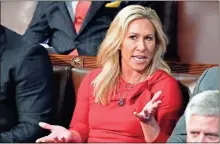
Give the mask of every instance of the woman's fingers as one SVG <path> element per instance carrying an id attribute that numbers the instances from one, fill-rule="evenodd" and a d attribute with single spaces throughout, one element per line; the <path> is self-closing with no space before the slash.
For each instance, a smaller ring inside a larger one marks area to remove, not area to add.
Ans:
<path id="1" fill-rule="evenodd" d="M 65 139 L 62 137 L 58 137 L 56 141 L 57 142 L 65 142 Z"/>
<path id="2" fill-rule="evenodd" d="M 157 92 L 156 92 L 151 100 L 144 106 L 143 110 L 150 109 L 151 109 L 152 105 L 157 101 L 162 92 L 163 91 L 159 91 Z M 159 103 L 160 103 L 160 102 L 159 101 Z"/>
<path id="3" fill-rule="evenodd" d="M 153 111 L 149 112 L 148 110 L 145 110 L 144 113 L 145 119 L 150 119 L 152 112 Z"/>
<path id="4" fill-rule="evenodd" d="M 154 102 L 147 110 L 150 111 L 156 110 L 161 102 L 162 101 L 158 101 Z"/>
<path id="5" fill-rule="evenodd" d="M 150 113 L 154 113 L 158 107 L 161 102 L 162 101 L 158 101 L 154 103 L 149 106 L 148 108 L 144 109 L 144 112 L 148 111 L 146 112 Z"/>
<path id="6" fill-rule="evenodd" d="M 145 115 L 139 113 L 139 114 L 136 112 L 133 113 L 140 121 L 145 122 L 150 118 L 145 117 Z"/>
<path id="7" fill-rule="evenodd" d="M 50 124 L 44 122 L 40 122 L 39 125 L 41 127 L 45 129 L 52 130 L 54 127 L 54 125 L 50 125 Z"/>
<path id="8" fill-rule="evenodd" d="M 58 140 L 61 142 L 65 142 L 64 143 L 68 142 L 66 137 L 64 136 L 60 136 L 59 138 L 58 136 Z"/>
<path id="9" fill-rule="evenodd" d="M 64 142 L 61 140 L 56 136 L 54 138 L 54 142 L 58 143 L 59 142 Z"/>
<path id="10" fill-rule="evenodd" d="M 162 91 L 159 91 L 155 93 L 151 101 L 150 102 L 154 103 L 159 97 L 161 95 Z"/>
<path id="11" fill-rule="evenodd" d="M 38 139 L 36 142 L 65 142 L 66 140 L 65 135 L 67 134 L 68 130 L 61 126 L 53 125 L 48 124 L 48 123 L 41 122 L 39 123 L 40 127 L 41 127 L 45 129 L 47 129 L 51 131 L 51 135 L 50 133 L 49 135 Z"/>
<path id="12" fill-rule="evenodd" d="M 63 142 L 67 142 L 64 136 L 63 138 L 62 136 L 61 141 Z"/>
<path id="13" fill-rule="evenodd" d="M 41 143 L 50 142 L 54 142 L 56 141 L 52 138 L 48 136 L 45 136 L 36 140 L 36 143 Z"/>
<path id="14" fill-rule="evenodd" d="M 158 106 L 161 102 L 162 101 L 158 100 L 159 96 L 161 95 L 162 91 L 157 91 L 159 92 L 156 92 L 151 100 L 151 101 L 148 102 L 140 113 L 134 112 L 134 115 L 142 121 L 145 122 L 150 119 L 151 115 L 154 114 L 154 113 L 158 107 Z"/>
<path id="15" fill-rule="evenodd" d="M 137 118 L 141 117 L 139 116 L 141 115 L 136 112 L 133 113 Z"/>
<path id="16" fill-rule="evenodd" d="M 43 137 L 36 140 L 36 143 L 40 143 L 51 142 L 65 142 L 65 139 L 60 138 L 56 136 L 50 135 Z"/>
<path id="17" fill-rule="evenodd" d="M 162 101 L 155 101 L 157 102 L 153 103 L 153 108 L 157 108 L 161 102 Z"/>
<path id="18" fill-rule="evenodd" d="M 67 131 L 63 131 L 63 132 L 59 134 L 58 138 L 59 142 L 71 142 L 71 138 L 72 136 L 70 131 L 66 130 Z"/>
<path id="19" fill-rule="evenodd" d="M 40 138 L 36 140 L 36 144 L 37 143 L 43 142 L 43 139 L 47 136 Z"/>

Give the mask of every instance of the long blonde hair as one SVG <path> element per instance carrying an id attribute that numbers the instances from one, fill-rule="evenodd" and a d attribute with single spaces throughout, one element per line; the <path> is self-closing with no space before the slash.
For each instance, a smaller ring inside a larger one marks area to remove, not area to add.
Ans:
<path id="1" fill-rule="evenodd" d="M 149 20 L 153 25 L 155 29 L 156 33 L 155 32 L 156 38 L 156 47 L 154 56 L 151 61 L 144 74 L 144 76 L 149 76 L 154 73 L 156 69 L 160 69 L 170 73 L 170 69 L 166 63 L 162 58 L 162 57 L 166 51 L 167 38 L 162 28 L 162 25 L 158 16 L 154 10 L 150 8 L 146 8 L 142 6 L 138 5 L 131 5 L 122 9 L 116 16 L 112 22 L 108 30 L 105 38 L 101 44 L 97 57 L 97 62 L 102 65 L 102 70 L 100 74 L 93 80 L 92 84 L 94 88 L 95 103 L 107 104 L 109 102 L 112 95 L 115 95 L 118 84 L 120 73 L 120 54 L 119 49 L 122 42 L 125 36 L 126 31 L 128 26 L 133 20 L 138 19 L 145 18 Z"/>

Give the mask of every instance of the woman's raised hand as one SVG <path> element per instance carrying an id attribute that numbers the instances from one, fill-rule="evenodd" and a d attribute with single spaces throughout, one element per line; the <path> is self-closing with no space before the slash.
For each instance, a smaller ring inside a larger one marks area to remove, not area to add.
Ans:
<path id="1" fill-rule="evenodd" d="M 158 99 L 162 92 L 160 91 L 159 91 L 155 93 L 153 97 L 144 107 L 140 113 L 134 112 L 134 115 L 139 119 L 141 123 L 140 122 L 143 131 L 146 142 L 154 142 L 158 136 L 160 132 L 160 128 L 154 116 L 153 116 L 157 109 L 159 104 L 162 102 L 159 100 Z"/>
<path id="2" fill-rule="evenodd" d="M 153 97 L 144 107 L 140 113 L 134 112 L 134 115 L 138 118 L 139 118 L 140 121 L 145 122 L 152 118 L 151 116 L 153 115 L 158 107 L 158 106 L 161 102 L 162 101 L 158 100 L 159 97 L 162 92 L 160 91 L 159 91 L 155 93 Z"/>
<path id="3" fill-rule="evenodd" d="M 73 136 L 72 135 L 71 131 L 70 131 L 65 128 L 61 126 L 56 125 L 52 125 L 42 122 L 41 123 L 40 121 L 39 126 L 45 129 L 47 129 L 51 131 L 51 133 L 47 136 L 45 136 L 36 140 L 37 144 L 39 142 L 73 142 L 72 139 Z"/>

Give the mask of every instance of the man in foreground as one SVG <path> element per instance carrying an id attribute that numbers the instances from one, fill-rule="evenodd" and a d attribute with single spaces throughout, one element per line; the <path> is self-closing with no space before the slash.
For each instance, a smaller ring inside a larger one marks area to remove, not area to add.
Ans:
<path id="1" fill-rule="evenodd" d="M 193 95 L 197 94 L 206 90 L 219 90 L 220 92 L 220 80 L 219 82 L 220 76 L 220 68 L 219 66 L 217 67 L 213 67 L 206 70 L 199 79 L 194 90 Z M 174 129 L 171 136 L 170 137 L 167 142 L 170 143 L 185 143 L 186 141 L 186 130 L 185 115 L 183 115 L 179 120 Z"/>
<path id="2" fill-rule="evenodd" d="M 189 103 L 186 109 L 185 113 L 186 121 L 187 141 L 188 142 L 213 143 L 219 143 L 220 125 L 220 95 L 219 91 L 213 91 L 209 90 L 200 93 L 193 97 Z"/>

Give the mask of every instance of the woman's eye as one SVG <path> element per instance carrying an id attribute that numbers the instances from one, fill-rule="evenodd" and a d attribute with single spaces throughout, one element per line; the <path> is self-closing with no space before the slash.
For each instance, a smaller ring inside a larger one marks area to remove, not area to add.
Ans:
<path id="1" fill-rule="evenodd" d="M 138 38 L 135 36 L 130 36 L 129 38 L 132 40 L 136 40 Z"/>
<path id="2" fill-rule="evenodd" d="M 149 41 L 154 40 L 152 39 L 154 38 L 150 37 L 145 38 Z"/>

